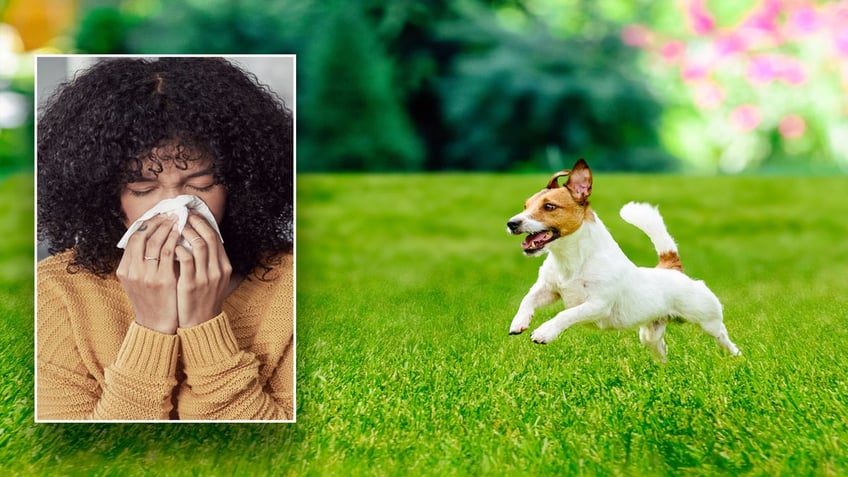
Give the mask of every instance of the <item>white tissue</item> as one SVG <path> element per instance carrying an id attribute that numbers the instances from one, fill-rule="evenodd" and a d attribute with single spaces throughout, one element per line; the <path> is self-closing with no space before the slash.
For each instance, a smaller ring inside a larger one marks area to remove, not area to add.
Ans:
<path id="1" fill-rule="evenodd" d="M 125 248 L 131 235 L 136 232 L 143 222 L 159 214 L 174 213 L 177 217 L 177 223 L 178 230 L 181 234 L 187 222 L 189 210 L 194 211 L 206 219 L 216 232 L 223 243 L 220 231 L 214 217 L 208 207 L 199 197 L 192 195 L 181 195 L 171 199 L 165 199 L 146 212 L 130 226 L 117 245 L 118 248 Z M 191 247 L 187 240 L 181 235 L 179 239 L 178 244 L 183 246 L 191 251 Z"/>

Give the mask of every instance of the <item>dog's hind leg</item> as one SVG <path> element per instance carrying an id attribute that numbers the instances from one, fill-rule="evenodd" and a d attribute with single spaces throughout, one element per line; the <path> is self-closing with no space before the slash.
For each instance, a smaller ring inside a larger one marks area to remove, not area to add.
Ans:
<path id="1" fill-rule="evenodd" d="M 659 361 L 665 363 L 667 354 L 667 347 L 664 338 L 666 324 L 666 320 L 658 320 L 641 327 L 639 331 L 640 342 L 646 347 L 651 350 Z"/>
<path id="2" fill-rule="evenodd" d="M 732 356 L 738 356 L 742 354 L 738 348 L 729 338 L 726 328 L 721 319 L 720 319 L 699 323 L 702 329 L 708 334 L 716 338 L 719 345 L 727 350 Z"/>
<path id="3" fill-rule="evenodd" d="M 715 338 L 720 346 L 724 348 L 732 355 L 737 356 L 742 354 L 737 346 L 730 340 L 726 329 L 723 323 L 723 314 L 721 304 L 716 296 L 701 282 L 693 282 L 694 286 L 688 294 L 681 296 L 676 305 L 676 315 L 691 323 L 698 324 L 706 333 Z"/>

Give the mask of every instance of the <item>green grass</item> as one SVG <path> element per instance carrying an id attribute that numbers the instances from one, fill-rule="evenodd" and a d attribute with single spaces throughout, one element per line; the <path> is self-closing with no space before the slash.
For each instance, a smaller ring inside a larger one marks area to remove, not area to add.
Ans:
<path id="1" fill-rule="evenodd" d="M 30 437 L 32 432 L 33 356 L 33 182 L 32 175 L 23 174 L 0 178 L 0 367 L 3 371 L 3 377 L 0 381 L 0 454 L 0 469 L 16 462 L 26 462 L 25 447 L 31 443 Z"/>
<path id="2" fill-rule="evenodd" d="M 705 280 L 724 302 L 727 328 L 745 356 L 732 359 L 692 325 L 673 325 L 668 330 L 669 364 L 659 366 L 639 344 L 636 331 L 602 331 L 589 327 L 572 328 L 545 347 L 532 344 L 528 335 L 508 336 L 507 329 L 520 299 L 532 283 L 542 260 L 522 257 L 518 238 L 505 234 L 505 222 L 547 178 L 540 176 L 476 175 L 301 176 L 298 180 L 297 267 L 298 422 L 293 425 L 35 425 L 31 424 L 31 367 L 31 285 L 18 281 L 11 308 L 3 301 L 4 339 L 0 363 L 16 377 L 4 379 L 0 461 L 16 473 L 94 475 L 260 475 L 266 473 L 321 475 L 533 475 L 845 475 L 848 471 L 848 326 L 848 217 L 847 178 L 682 178 L 670 176 L 622 176 L 597 174 L 592 204 L 627 254 L 640 265 L 657 262 L 648 238 L 618 218 L 617 209 L 629 199 L 659 203 L 689 274 Z M 561 309 L 555 304 L 540 312 L 532 328 Z"/>

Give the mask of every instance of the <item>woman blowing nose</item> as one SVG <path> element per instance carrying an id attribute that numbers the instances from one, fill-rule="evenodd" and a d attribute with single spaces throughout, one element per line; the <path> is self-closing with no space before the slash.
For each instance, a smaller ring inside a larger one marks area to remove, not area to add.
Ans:
<path id="1" fill-rule="evenodd" d="M 147 59 L 112 58 L 101 61 L 64 86 L 48 100 L 38 125 L 37 170 L 38 234 L 53 255 L 37 264 L 37 370 L 36 415 L 37 420 L 294 420 L 293 231 L 293 117 L 286 105 L 252 76 L 222 58 Z M 176 206 L 142 216 L 164 200 L 186 198 Z M 115 246 L 129 232 L 124 248 Z"/>

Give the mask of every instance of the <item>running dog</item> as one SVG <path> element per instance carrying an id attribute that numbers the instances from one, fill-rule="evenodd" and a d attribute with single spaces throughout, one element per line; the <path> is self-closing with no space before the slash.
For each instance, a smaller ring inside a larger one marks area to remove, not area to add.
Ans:
<path id="1" fill-rule="evenodd" d="M 592 173 L 587 163 L 581 158 L 572 169 L 553 174 L 546 188 L 527 199 L 523 212 L 507 221 L 507 231 L 512 234 L 528 234 L 522 245 L 525 256 L 548 254 L 539 271 L 538 279 L 521 302 L 509 330 L 510 334 L 519 334 L 528 329 L 535 310 L 561 299 L 566 308 L 532 332 L 531 338 L 534 343 L 548 343 L 569 327 L 583 323 L 593 323 L 600 328 L 639 328 L 640 341 L 661 361 L 665 362 L 667 351 L 664 337 L 667 321 L 679 318 L 698 325 L 732 355 L 741 355 L 740 351 L 730 339 L 723 323 L 721 303 L 703 282 L 694 280 L 684 274 L 676 244 L 668 232 L 656 207 L 643 203 L 627 203 L 619 213 L 624 220 L 642 230 L 651 240 L 659 256 L 659 264 L 654 268 L 637 267 L 625 255 L 589 204 L 592 187 Z M 567 176 L 566 184 L 559 186 L 559 178 Z"/>

